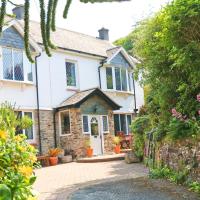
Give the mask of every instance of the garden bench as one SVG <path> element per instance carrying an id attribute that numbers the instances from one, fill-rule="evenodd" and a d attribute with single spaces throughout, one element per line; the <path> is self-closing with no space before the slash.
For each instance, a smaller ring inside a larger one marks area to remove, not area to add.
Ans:
<path id="1" fill-rule="evenodd" d="M 49 156 L 44 156 L 46 155 L 42 156 L 37 156 L 37 161 L 40 161 L 43 167 L 44 166 L 49 166 Z"/>

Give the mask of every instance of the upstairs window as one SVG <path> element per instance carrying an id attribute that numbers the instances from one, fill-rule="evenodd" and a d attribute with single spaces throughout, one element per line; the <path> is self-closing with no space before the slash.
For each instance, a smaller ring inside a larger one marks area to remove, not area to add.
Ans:
<path id="1" fill-rule="evenodd" d="M 75 63 L 70 62 L 66 62 L 66 72 L 67 82 L 67 86 L 72 87 L 77 87 L 76 74 L 76 68 Z"/>
<path id="2" fill-rule="evenodd" d="M 24 81 L 24 77 L 23 60 L 23 51 L 21 50 L 17 50 L 9 48 L 4 48 L 2 49 L 3 59 L 3 78 L 6 79 L 11 80 Z"/>
<path id="3" fill-rule="evenodd" d="M 128 86 L 127 83 L 127 70 L 123 68 L 115 68 L 115 78 L 116 86 L 116 90 L 123 91 L 127 91 Z"/>
<path id="4" fill-rule="evenodd" d="M 113 89 L 113 82 L 112 69 L 111 67 L 107 67 L 106 70 L 106 75 L 107 85 L 107 89 Z"/>

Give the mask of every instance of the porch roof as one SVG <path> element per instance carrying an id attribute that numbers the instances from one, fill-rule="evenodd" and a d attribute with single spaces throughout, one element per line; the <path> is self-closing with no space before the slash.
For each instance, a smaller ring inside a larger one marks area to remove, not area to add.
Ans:
<path id="1" fill-rule="evenodd" d="M 83 90 L 85 91 L 80 91 L 76 93 L 61 103 L 56 109 L 58 111 L 67 108 L 77 108 L 88 99 L 93 96 L 96 95 L 100 97 L 105 100 L 108 104 L 109 105 L 111 106 L 113 110 L 118 110 L 122 107 L 115 102 L 107 95 L 100 89 L 98 88 L 91 88 L 93 89 Z"/>

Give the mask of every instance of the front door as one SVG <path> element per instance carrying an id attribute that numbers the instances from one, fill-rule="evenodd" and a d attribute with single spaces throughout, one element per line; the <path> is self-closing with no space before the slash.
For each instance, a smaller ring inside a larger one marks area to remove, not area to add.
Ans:
<path id="1" fill-rule="evenodd" d="M 91 135 L 90 133 L 91 145 L 92 146 L 94 153 L 94 155 L 101 155 L 102 153 L 102 142 L 101 138 L 102 140 L 101 128 L 100 117 L 98 116 L 90 116 L 90 125 Z"/>

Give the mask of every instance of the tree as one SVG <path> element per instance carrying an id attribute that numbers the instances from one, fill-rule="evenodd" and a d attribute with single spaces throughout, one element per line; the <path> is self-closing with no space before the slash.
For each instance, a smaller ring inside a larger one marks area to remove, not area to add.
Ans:
<path id="1" fill-rule="evenodd" d="M 187 125 L 190 135 L 195 132 L 196 134 L 196 124 L 200 124 L 200 105 L 196 98 L 200 91 L 200 15 L 200 0 L 174 0 L 152 17 L 141 22 L 139 24 L 128 37 L 124 39 L 125 43 L 123 44 L 126 49 L 127 45 L 126 42 L 131 40 L 133 47 L 129 52 L 140 59 L 140 64 L 137 65 L 135 75 L 142 73 L 143 80 L 143 84 L 149 86 L 150 90 L 147 100 L 147 109 L 155 126 L 161 135 L 165 135 L 163 132 L 174 135 L 179 134 L 183 139 L 183 135 L 188 136 L 188 132 L 183 132 L 182 136 L 180 129 L 183 130 Z M 172 134 L 172 129 L 177 132 Z M 176 116 L 172 111 L 176 111 Z"/>
<path id="2" fill-rule="evenodd" d="M 45 51 L 48 56 L 51 56 L 51 49 L 55 49 L 56 48 L 54 44 L 53 45 L 50 39 L 50 35 L 51 31 L 56 31 L 56 24 L 55 19 L 58 0 L 48 0 L 48 5 L 46 10 L 45 7 L 45 1 L 43 0 L 38 0 L 40 5 L 40 15 L 41 33 L 44 47 Z M 29 14 L 30 0 L 24 0 L 25 11 L 24 22 L 24 38 L 25 48 L 26 54 L 30 62 L 34 62 L 33 57 L 32 59 L 29 43 Z M 9 3 L 15 6 L 19 6 L 20 5 L 16 4 L 11 0 L 1 0 L 0 17 L 0 33 L 2 33 L 3 26 L 4 24 L 4 20 L 6 13 L 6 8 L 8 3 Z M 85 3 L 110 2 L 115 1 L 119 2 L 122 1 L 127 1 L 125 0 L 80 0 L 80 2 Z M 68 12 L 72 2 L 72 0 L 66 0 L 66 3 L 63 12 L 63 18 L 67 19 Z"/>

